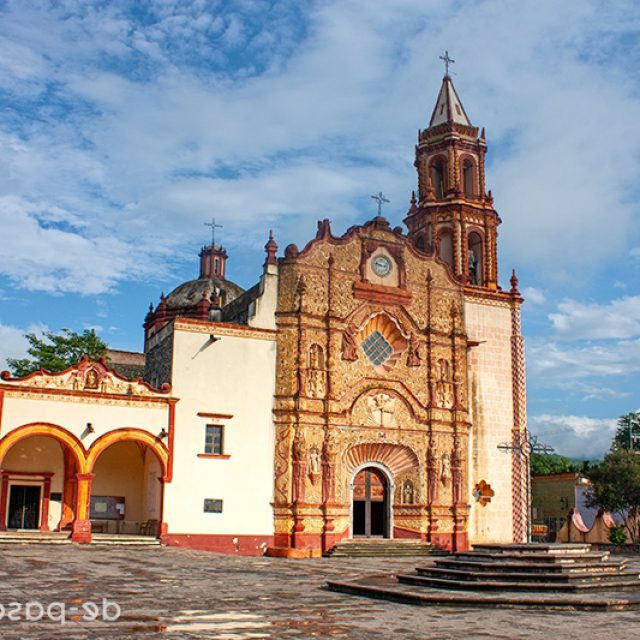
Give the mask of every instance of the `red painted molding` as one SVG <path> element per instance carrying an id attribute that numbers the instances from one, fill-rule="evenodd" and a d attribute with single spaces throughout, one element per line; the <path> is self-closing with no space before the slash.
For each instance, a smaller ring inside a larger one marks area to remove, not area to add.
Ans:
<path id="1" fill-rule="evenodd" d="M 231 414 L 214 413 L 202 412 L 198 412 L 197 415 L 198 417 L 213 418 L 211 419 L 229 420 L 235 417 Z"/>
<path id="2" fill-rule="evenodd" d="M 250 556 L 263 556 L 268 548 L 273 545 L 273 535 L 250 535 L 180 534 L 170 533 L 162 537 L 162 542 L 166 545 L 235 555 Z"/>
<path id="3" fill-rule="evenodd" d="M 229 459 L 231 456 L 228 454 L 214 454 L 201 453 L 197 454 L 198 459 L 199 458 L 204 458 L 223 459 Z"/>
<path id="4" fill-rule="evenodd" d="M 397 287 L 390 287 L 382 285 L 377 285 L 366 282 L 356 282 L 354 285 L 354 294 L 357 299 L 371 300 L 378 303 L 386 304 L 410 305 L 412 298 L 412 294 L 409 290 Z"/>

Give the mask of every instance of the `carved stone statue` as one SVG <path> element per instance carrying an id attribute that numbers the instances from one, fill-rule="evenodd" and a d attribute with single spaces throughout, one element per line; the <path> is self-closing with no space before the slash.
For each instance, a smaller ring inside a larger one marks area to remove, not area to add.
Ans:
<path id="1" fill-rule="evenodd" d="M 315 475 L 320 473 L 320 454 L 317 447 L 315 445 L 310 448 L 309 454 L 309 474 Z"/>
<path id="2" fill-rule="evenodd" d="M 358 359 L 358 348 L 355 337 L 356 337 L 357 331 L 356 327 L 351 323 L 349 323 L 342 336 L 342 359 L 346 361 L 354 361 Z"/>
<path id="3" fill-rule="evenodd" d="M 456 449 L 454 451 L 452 461 L 453 492 L 453 499 L 454 505 L 463 501 L 463 480 L 462 461 Z"/>
<path id="4" fill-rule="evenodd" d="M 408 352 L 407 363 L 408 366 L 420 366 L 421 362 L 421 358 L 419 352 L 419 347 L 418 340 L 415 334 L 413 332 L 410 337 L 408 348 Z"/>
<path id="5" fill-rule="evenodd" d="M 428 499 L 429 503 L 436 503 L 438 499 L 437 467 L 437 460 L 432 449 L 429 449 L 427 456 L 427 477 Z"/>
<path id="6" fill-rule="evenodd" d="M 379 426 L 390 426 L 394 424 L 395 405 L 396 399 L 385 393 L 378 393 L 367 398 L 367 402 L 373 421 Z"/>
<path id="7" fill-rule="evenodd" d="M 309 350 L 309 359 L 308 357 L 309 367 L 307 373 L 307 380 L 306 389 L 309 396 L 314 398 L 323 397 L 326 392 L 326 374 L 324 370 L 324 352 L 321 346 L 317 344 L 312 344 Z"/>
<path id="8" fill-rule="evenodd" d="M 443 485 L 448 483 L 452 476 L 451 464 L 451 460 L 449 454 L 443 452 L 441 459 L 441 468 L 440 479 Z"/>
<path id="9" fill-rule="evenodd" d="M 478 262 L 475 256 L 473 249 L 469 248 L 468 251 L 468 266 L 470 282 L 473 284 L 478 284 L 478 275 L 477 270 L 478 266 Z"/>
<path id="10" fill-rule="evenodd" d="M 293 459 L 299 462 L 305 460 L 306 448 L 306 442 L 304 436 L 300 430 L 298 429 L 295 434 L 292 447 Z"/>
<path id="11" fill-rule="evenodd" d="M 446 408 L 451 408 L 454 403 L 453 385 L 451 381 L 450 365 L 448 361 L 442 358 L 437 361 L 436 401 L 436 403 L 439 407 Z"/>
<path id="12" fill-rule="evenodd" d="M 414 500 L 413 499 L 413 485 L 410 480 L 406 480 L 403 485 L 402 492 L 402 500 L 403 504 L 413 504 Z"/>
<path id="13" fill-rule="evenodd" d="M 306 456 L 306 442 L 301 431 L 297 429 L 292 445 L 292 454 L 293 459 L 292 470 L 292 498 L 293 502 L 303 502 L 305 499 L 305 478 Z"/>

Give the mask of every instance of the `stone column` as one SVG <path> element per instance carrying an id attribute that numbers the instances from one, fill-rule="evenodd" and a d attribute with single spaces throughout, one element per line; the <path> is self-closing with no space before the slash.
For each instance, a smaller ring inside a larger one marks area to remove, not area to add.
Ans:
<path id="1" fill-rule="evenodd" d="M 91 483 L 95 475 L 91 474 L 76 473 L 76 480 L 77 484 L 76 493 L 76 500 L 75 517 L 72 527 L 72 542 L 90 543 L 92 539 L 91 533 L 90 510 Z"/>
<path id="2" fill-rule="evenodd" d="M 512 431 L 514 444 L 520 443 L 526 435 L 527 424 L 526 411 L 526 383 L 524 342 L 521 333 L 521 325 L 520 306 L 522 302 L 517 286 L 518 280 L 514 272 L 511 279 L 512 288 L 510 292 L 512 296 L 511 313 L 512 328 L 511 345 L 514 426 Z M 528 457 L 523 456 L 517 446 L 512 455 L 512 489 L 513 511 L 513 532 L 514 542 L 526 542 L 530 515 L 529 511 L 528 488 L 529 477 L 528 470 Z"/>
<path id="3" fill-rule="evenodd" d="M 2 473 L 2 477 L 0 489 L 0 531 L 6 531 L 7 511 L 8 493 L 9 481 L 9 477 L 6 472 Z"/>

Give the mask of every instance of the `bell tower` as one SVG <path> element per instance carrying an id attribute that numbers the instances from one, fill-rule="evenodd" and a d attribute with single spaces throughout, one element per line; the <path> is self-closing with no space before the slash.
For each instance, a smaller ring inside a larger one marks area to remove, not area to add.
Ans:
<path id="1" fill-rule="evenodd" d="M 410 209 L 404 221 L 417 248 L 427 253 L 436 252 L 442 261 L 448 264 L 455 276 L 464 282 L 466 286 L 497 290 L 497 228 L 501 221 L 493 206 L 491 191 L 485 193 L 485 156 L 487 149 L 484 130 L 478 136 L 478 128 L 471 124 L 448 73 L 448 63 L 452 61 L 446 57 L 447 68 L 428 127 L 418 133 L 414 164 L 418 174 L 418 194 L 412 193 Z"/>

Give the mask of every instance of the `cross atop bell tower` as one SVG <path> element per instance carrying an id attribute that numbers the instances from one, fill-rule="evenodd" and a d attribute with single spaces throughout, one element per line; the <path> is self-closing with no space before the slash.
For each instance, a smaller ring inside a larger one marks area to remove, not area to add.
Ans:
<path id="1" fill-rule="evenodd" d="M 424 252 L 436 252 L 440 259 L 449 266 L 453 274 L 467 286 L 497 289 L 497 228 L 501 221 L 493 206 L 492 192 L 485 193 L 485 156 L 487 149 L 484 130 L 478 136 L 478 128 L 471 124 L 448 71 L 449 64 L 454 62 L 446 52 L 441 58 L 445 63 L 446 69 L 428 127 L 419 131 L 414 165 L 418 173 L 418 193 L 412 197 L 409 211 L 405 221 L 416 247 Z"/>

